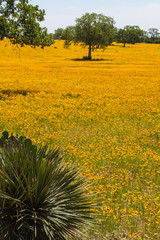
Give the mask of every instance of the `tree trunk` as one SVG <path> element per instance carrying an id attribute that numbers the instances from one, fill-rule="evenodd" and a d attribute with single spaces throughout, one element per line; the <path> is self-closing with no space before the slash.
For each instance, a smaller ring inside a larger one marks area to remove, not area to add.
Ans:
<path id="1" fill-rule="evenodd" d="M 126 45 L 125 41 L 123 47 L 125 47 L 125 43 Z"/>
<path id="2" fill-rule="evenodd" d="M 91 45 L 89 45 L 88 58 L 90 61 L 91 59 Z"/>

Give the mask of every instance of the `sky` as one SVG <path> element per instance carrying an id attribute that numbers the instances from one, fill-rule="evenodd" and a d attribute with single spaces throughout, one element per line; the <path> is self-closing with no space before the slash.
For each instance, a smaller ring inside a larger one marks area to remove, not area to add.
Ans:
<path id="1" fill-rule="evenodd" d="M 146 30 L 150 28 L 158 28 L 160 31 L 160 0 L 99 0 L 54 0 L 32 0 L 29 2 L 33 5 L 39 5 L 39 9 L 44 9 L 46 13 L 45 17 L 45 21 L 40 25 L 43 27 L 47 27 L 49 33 L 54 33 L 55 29 L 60 28 L 64 28 L 68 26 L 74 25 L 76 24 L 75 20 L 80 17 L 87 12 L 90 13 L 94 12 L 98 14 L 103 14 L 106 16 L 112 17 L 115 21 L 115 27 L 122 28 L 127 25 L 138 25 L 141 29 Z"/>

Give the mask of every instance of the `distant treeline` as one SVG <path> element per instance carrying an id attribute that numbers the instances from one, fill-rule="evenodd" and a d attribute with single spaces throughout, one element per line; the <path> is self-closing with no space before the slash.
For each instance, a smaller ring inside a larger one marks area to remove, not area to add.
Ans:
<path id="1" fill-rule="evenodd" d="M 149 28 L 148 31 L 141 30 L 139 26 L 132 26 L 128 25 L 123 28 L 119 28 L 119 29 L 115 27 L 114 32 L 114 34 L 112 34 L 112 38 L 110 39 L 110 43 L 115 42 L 119 43 L 123 43 L 125 47 L 126 42 L 127 43 L 133 43 L 131 44 L 140 43 L 155 43 L 159 44 L 160 42 L 160 34 L 159 29 L 155 28 Z M 66 40 L 70 39 L 70 40 L 74 39 L 74 26 L 69 26 L 64 29 L 62 28 L 58 28 L 54 31 L 53 35 L 53 39 L 56 40 Z"/>

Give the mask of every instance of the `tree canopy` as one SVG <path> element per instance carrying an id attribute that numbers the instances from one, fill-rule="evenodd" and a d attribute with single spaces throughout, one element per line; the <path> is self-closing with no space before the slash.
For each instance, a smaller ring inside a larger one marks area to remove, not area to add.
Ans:
<path id="1" fill-rule="evenodd" d="M 138 42 L 140 42 L 141 38 L 143 35 L 143 30 L 140 29 L 139 26 L 130 26 L 128 25 L 123 28 L 124 29 L 119 29 L 117 32 L 117 36 L 116 36 L 118 44 L 119 43 L 123 43 L 125 48 L 125 44 L 128 43 L 134 44 Z"/>
<path id="2" fill-rule="evenodd" d="M 91 59 L 91 50 L 95 49 L 96 48 L 100 48 L 104 49 L 113 41 L 114 31 L 115 30 L 114 26 L 114 22 L 113 18 L 105 16 L 102 14 L 90 13 L 92 14 L 86 13 L 81 18 L 77 18 L 75 27 L 72 30 L 72 34 L 68 35 L 72 38 L 66 40 L 66 42 L 70 43 L 72 39 L 75 44 L 79 43 L 83 46 L 88 46 L 89 48 L 88 55 L 88 59 Z"/>
<path id="3" fill-rule="evenodd" d="M 156 28 L 149 28 L 148 31 L 147 42 L 156 43 L 160 43 L 160 33 L 158 29 Z"/>
<path id="4" fill-rule="evenodd" d="M 62 28 L 58 28 L 54 31 L 53 38 L 53 39 L 58 40 L 63 40 L 63 33 L 64 29 Z"/>
<path id="5" fill-rule="evenodd" d="M 29 5 L 29 0 L 0 0 L 0 38 L 2 41 L 5 37 L 10 39 L 12 43 L 20 44 L 22 47 L 24 44 L 29 45 L 36 46 L 40 46 L 42 47 L 51 45 L 53 43 L 52 36 L 52 35 L 47 33 L 47 29 L 40 26 L 40 22 L 44 20 L 45 12 L 44 10 L 39 9 L 38 5 L 34 6 L 30 4 Z"/>

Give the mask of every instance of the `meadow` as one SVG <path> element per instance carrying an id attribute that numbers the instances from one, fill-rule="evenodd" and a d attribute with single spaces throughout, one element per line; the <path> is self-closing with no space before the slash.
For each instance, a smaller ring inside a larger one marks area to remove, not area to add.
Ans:
<path id="1" fill-rule="evenodd" d="M 91 189 L 92 193 L 98 193 L 101 207 L 96 209 L 96 214 L 100 214 L 99 227 L 94 239 L 140 239 L 156 240 L 160 239 L 160 106 L 160 44 L 142 44 L 128 45 L 124 49 L 120 43 L 110 46 L 104 51 L 98 49 L 93 51 L 93 61 L 82 61 L 83 56 L 87 55 L 87 49 L 83 49 L 79 46 L 72 46 L 68 49 L 63 49 L 63 41 L 56 41 L 54 45 L 44 49 L 27 47 L 20 48 L 10 44 L 6 39 L 0 42 L 0 132 L 7 130 L 15 134 L 28 136 L 37 144 L 48 144 L 53 148 L 58 147 L 67 154 L 67 159 L 83 169 L 83 174 L 93 184 Z"/>

